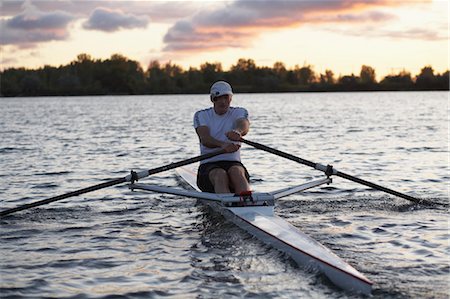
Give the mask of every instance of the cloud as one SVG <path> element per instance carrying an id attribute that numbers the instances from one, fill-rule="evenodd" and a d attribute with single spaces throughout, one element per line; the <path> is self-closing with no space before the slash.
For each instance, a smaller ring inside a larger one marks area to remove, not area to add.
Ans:
<path id="1" fill-rule="evenodd" d="M 6 22 L 7 26 L 11 28 L 25 30 L 42 29 L 46 30 L 51 29 L 56 29 L 65 27 L 73 18 L 73 17 L 63 12 L 45 13 L 26 14 L 22 14 L 15 17 L 11 19 Z"/>
<path id="2" fill-rule="evenodd" d="M 345 23 L 375 23 L 384 22 L 396 19 L 396 16 L 392 14 L 378 11 L 368 11 L 370 12 L 358 13 L 346 13 L 334 15 L 329 15 L 322 17 L 315 18 L 315 22 L 326 23 L 332 22 Z"/>
<path id="3" fill-rule="evenodd" d="M 66 39 L 69 35 L 68 30 L 68 25 L 74 18 L 73 16 L 65 12 L 60 11 L 48 12 L 42 12 L 29 2 L 28 1 L 23 4 L 23 12 L 11 18 L 0 20 L 0 27 L 1 31 L 0 40 L 1 45 L 12 45 L 28 46 L 32 43 Z"/>
<path id="4" fill-rule="evenodd" d="M 206 51 L 226 48 L 247 47 L 262 33 L 306 25 L 329 24 L 366 24 L 381 23 L 394 20 L 396 16 L 377 9 L 407 4 L 409 2 L 386 0 L 368 0 L 360 1 L 338 0 L 321 1 L 285 0 L 237 0 L 231 3 L 227 3 L 219 8 L 202 10 L 190 18 L 175 23 L 167 32 L 164 38 L 165 46 L 164 51 L 168 52 L 175 51 L 184 51 L 189 52 L 202 50 Z M 426 2 L 431 0 L 422 0 Z"/>
<path id="5" fill-rule="evenodd" d="M 203 3 L 187 1 L 133 1 L 63 0 L 59 1 L 9 0 L 0 0 L 0 44 L 18 46 L 22 48 L 27 47 L 35 47 L 37 43 L 66 40 L 70 37 L 71 24 L 78 20 L 87 20 L 84 24 L 84 29 L 110 32 L 123 29 L 145 28 L 150 21 L 155 22 L 172 24 L 176 21 L 191 15 L 202 8 L 211 4 L 206 5 Z"/>
<path id="6" fill-rule="evenodd" d="M 216 50 L 222 49 L 226 47 L 242 47 L 243 45 L 240 41 L 247 37 L 251 37 L 248 33 L 231 30 L 210 30 L 201 32 L 194 28 L 190 22 L 186 21 L 180 21 L 175 24 L 167 33 L 164 37 L 164 42 L 167 43 L 166 51 L 192 51 L 205 49 Z"/>
<path id="7" fill-rule="evenodd" d="M 141 16 L 137 16 L 130 14 L 123 13 L 122 11 L 117 10 L 113 10 L 102 8 L 96 8 L 92 13 L 87 21 L 83 24 L 83 28 L 91 30 L 98 30 L 102 31 L 111 32 L 116 31 L 122 29 L 126 29 L 143 28 L 147 27 L 149 21 L 147 17 Z"/>
<path id="8" fill-rule="evenodd" d="M 402 39 L 406 39 L 411 40 L 411 39 L 429 41 L 437 41 L 442 40 L 444 41 L 449 39 L 449 37 L 431 29 L 425 28 L 412 28 L 404 30 L 400 30 L 377 28 L 372 27 L 363 27 L 358 30 L 351 29 L 345 30 L 329 30 L 329 31 L 338 33 L 343 35 L 352 36 L 359 36 L 364 35 L 365 37 L 384 38 L 390 38 L 396 40 Z"/>
<path id="9" fill-rule="evenodd" d="M 66 12 L 79 18 L 88 18 L 96 8 L 101 8 L 113 11 L 121 11 L 133 15 L 146 16 L 152 20 L 152 22 L 171 23 L 194 14 L 199 10 L 211 5 L 211 3 L 206 3 L 202 1 L 154 1 L 148 0 L 144 1 L 102 0 L 62 0 L 58 1 L 54 0 L 37 0 L 32 3 L 38 10 L 49 12 L 57 10 Z M 1 0 L 0 16 L 9 17 L 19 14 L 22 10 L 22 6 L 27 0 Z"/>
<path id="10" fill-rule="evenodd" d="M 46 42 L 54 40 L 63 40 L 67 39 L 69 35 L 66 29 L 58 29 L 54 28 L 48 29 L 41 29 L 25 30 L 18 28 L 10 27 L 7 21 L 0 21 L 0 26 L 2 33 L 0 37 L 0 44 L 5 45 L 17 45 L 21 47 L 30 47 L 32 44 L 40 42 Z"/>

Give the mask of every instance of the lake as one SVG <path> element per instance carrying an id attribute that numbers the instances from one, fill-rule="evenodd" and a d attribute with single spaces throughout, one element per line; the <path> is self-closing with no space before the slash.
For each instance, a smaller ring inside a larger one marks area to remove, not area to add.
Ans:
<path id="1" fill-rule="evenodd" d="M 246 138 L 315 162 L 332 165 L 338 170 L 398 191 L 437 203 L 430 206 L 420 205 L 335 177 L 332 185 L 291 196 L 277 202 L 275 210 L 278 215 L 326 246 L 374 282 L 373 298 L 449 298 L 448 283 L 450 279 L 448 213 L 450 171 L 448 145 L 449 92 L 363 92 L 358 93 L 311 93 L 235 94 L 232 105 L 246 107 L 250 112 L 251 129 Z M 0 292 L 2 298 L 248 298 L 354 298 L 358 296 L 339 290 L 323 276 L 305 271 L 285 255 L 258 240 L 190 199 L 178 196 L 133 192 L 120 185 L 19 212 L 1 219 Z M 198 139 L 192 126 L 193 112 L 212 105 L 206 95 L 1 98 L 0 127 L 0 198 L 2 210 L 100 183 L 106 179 L 124 177 L 131 170 L 150 169 L 198 155 Z M 241 156 L 251 175 L 253 190 L 268 191 L 296 184 L 322 176 L 321 172 L 256 149 L 243 144 Z M 145 178 L 140 182 L 180 187 L 174 172 L 170 171 Z"/>

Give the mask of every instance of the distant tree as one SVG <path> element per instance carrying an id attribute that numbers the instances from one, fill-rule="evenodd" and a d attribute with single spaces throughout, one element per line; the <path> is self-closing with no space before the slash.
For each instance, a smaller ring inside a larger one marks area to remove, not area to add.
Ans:
<path id="1" fill-rule="evenodd" d="M 84 53 L 77 55 L 77 60 L 75 62 L 79 63 L 90 62 L 95 62 L 91 59 L 93 58 L 88 54 Z"/>
<path id="2" fill-rule="evenodd" d="M 361 67 L 360 76 L 360 80 L 362 85 L 366 87 L 375 87 L 373 86 L 377 83 L 376 78 L 375 70 L 372 67 L 364 65 Z"/>
<path id="3" fill-rule="evenodd" d="M 147 82 L 147 92 L 152 93 L 161 93 L 161 90 L 159 86 L 159 83 L 163 76 L 163 73 L 160 67 L 160 63 L 156 60 L 152 60 L 149 65 L 145 74 L 145 75 Z"/>
<path id="4" fill-rule="evenodd" d="M 23 91 L 20 85 L 20 81 L 23 76 L 27 71 L 23 68 L 12 69 L 8 69 L 0 73 L 0 96 L 18 96 L 23 95 Z"/>
<path id="5" fill-rule="evenodd" d="M 330 85 L 335 84 L 336 81 L 334 77 L 334 73 L 330 70 L 326 70 L 325 73 L 326 74 L 320 74 L 320 77 L 319 82 L 323 84 Z"/>
<path id="6" fill-rule="evenodd" d="M 320 74 L 318 78 L 317 82 L 315 85 L 315 90 L 324 91 L 330 91 L 334 90 L 334 85 L 335 87 L 336 80 L 332 71 L 327 69 L 324 74 Z"/>
<path id="7" fill-rule="evenodd" d="M 338 84 L 341 90 L 346 91 L 360 90 L 359 89 L 359 78 L 357 77 L 353 74 L 349 75 L 351 76 L 345 75 L 347 76 L 343 76 L 338 79 Z"/>
<path id="8" fill-rule="evenodd" d="M 170 62 L 170 61 L 161 67 L 160 63 L 157 61 L 151 61 L 149 66 L 145 74 L 147 81 L 148 91 L 151 93 L 173 93 L 180 92 L 180 89 L 185 85 L 183 79 L 183 69 L 179 66 Z"/>
<path id="9" fill-rule="evenodd" d="M 186 93 L 201 93 L 209 89 L 213 82 L 205 82 L 205 80 L 204 76 L 201 71 L 195 68 L 191 67 L 190 67 L 185 76 L 186 78 Z"/>
<path id="10" fill-rule="evenodd" d="M 434 88 L 436 84 L 436 77 L 435 77 L 433 68 L 431 66 L 427 66 L 423 68 L 422 67 L 420 74 L 416 76 L 416 87 L 422 90 L 430 90 Z"/>
<path id="11" fill-rule="evenodd" d="M 44 85 L 43 83 L 36 72 L 35 71 L 25 75 L 20 81 L 21 88 L 24 93 L 25 94 L 29 96 L 39 96 L 43 90 Z"/>
<path id="12" fill-rule="evenodd" d="M 209 84 L 218 80 L 223 77 L 223 71 L 221 63 L 215 62 L 217 63 L 205 63 L 200 65 L 200 70 L 203 75 L 203 82 Z"/>
<path id="13" fill-rule="evenodd" d="M 286 74 L 286 82 L 290 85 L 294 85 L 294 86 L 299 84 L 299 79 L 296 74 L 296 72 L 292 70 L 288 70 Z"/>
<path id="14" fill-rule="evenodd" d="M 380 84 L 380 89 L 385 90 L 412 90 L 414 83 L 413 81 L 410 73 L 404 70 L 395 75 L 389 75 L 385 77 L 380 81 L 379 86 Z"/>
<path id="15" fill-rule="evenodd" d="M 255 63 L 253 59 L 248 59 L 240 58 L 236 64 L 231 66 L 229 74 L 233 79 L 230 83 L 243 85 L 243 86 L 247 85 L 247 88 L 243 87 L 243 90 L 249 91 L 249 89 L 253 83 L 252 79 L 253 79 L 257 68 Z"/>
<path id="16" fill-rule="evenodd" d="M 76 60 L 71 62 L 68 67 L 75 76 L 77 76 L 80 84 L 81 94 L 101 94 L 106 92 L 100 86 L 100 76 L 98 73 L 102 62 L 95 62 L 90 55 L 82 53 L 78 55 Z"/>
<path id="17" fill-rule="evenodd" d="M 80 90 L 81 84 L 78 76 L 68 73 L 66 73 L 58 78 L 57 80 L 59 92 L 59 94 L 64 95 L 75 95 L 80 94 Z"/>
<path id="18" fill-rule="evenodd" d="M 94 59 L 88 54 L 83 53 L 78 55 L 76 59 L 68 64 L 57 67 L 47 66 L 32 70 L 21 68 L 11 68 L 0 71 L 0 96 L 81 95 L 114 94 L 151 94 L 174 93 L 206 93 L 213 82 L 217 80 L 225 80 L 231 83 L 236 92 L 271 92 L 294 91 L 346 91 L 369 90 L 449 90 L 449 70 L 441 74 L 436 74 L 431 66 L 425 66 L 417 76 L 412 77 L 410 73 L 405 71 L 387 76 L 377 83 L 374 68 L 363 64 L 358 77 L 353 74 L 341 76 L 336 80 L 333 72 L 327 69 L 324 74 L 316 75 L 311 65 L 296 66 L 292 69 L 287 69 L 283 62 L 278 61 L 271 67 L 258 67 L 253 59 L 240 58 L 228 71 L 224 71 L 220 62 L 211 63 L 207 62 L 200 65 L 200 69 L 191 67 L 186 71 L 181 67 L 171 62 L 161 65 L 159 61 L 151 61 L 145 72 L 137 61 L 133 61 L 120 54 L 114 54 L 107 60 Z"/>
<path id="19" fill-rule="evenodd" d="M 294 71 L 298 80 L 298 82 L 302 89 L 306 89 L 308 86 L 316 81 L 315 73 L 314 72 L 311 65 L 306 65 L 300 68 L 298 65 L 296 65 Z"/>
<path id="20" fill-rule="evenodd" d="M 248 59 L 240 58 L 236 64 L 236 65 L 231 66 L 230 72 L 236 71 L 240 71 L 244 72 L 253 71 L 256 69 L 256 65 L 253 59 Z"/>
<path id="21" fill-rule="evenodd" d="M 273 69 L 273 71 L 278 78 L 284 80 L 286 76 L 287 72 L 287 70 L 284 63 L 280 62 L 275 62 L 272 69 Z"/>
<path id="22" fill-rule="evenodd" d="M 180 75 L 183 71 L 182 67 L 175 64 L 172 64 L 170 60 L 169 62 L 164 65 L 164 73 L 168 76 L 172 78 L 174 78 Z"/>
<path id="23" fill-rule="evenodd" d="M 113 54 L 110 59 L 101 64 L 101 68 L 98 79 L 106 90 L 113 94 L 136 94 L 141 92 L 143 88 L 144 78 L 143 72 L 139 64 L 135 61 L 129 60 L 121 54 Z"/>
<path id="24" fill-rule="evenodd" d="M 440 75 L 436 76 L 436 85 L 437 83 L 436 89 L 439 90 L 449 90 L 450 79 L 449 78 L 449 71 L 446 71 Z"/>

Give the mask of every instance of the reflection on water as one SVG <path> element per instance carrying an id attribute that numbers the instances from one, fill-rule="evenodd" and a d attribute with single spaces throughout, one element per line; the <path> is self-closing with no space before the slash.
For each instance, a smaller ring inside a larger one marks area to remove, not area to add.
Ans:
<path id="1" fill-rule="evenodd" d="M 15 214 L 1 221 L 0 290 L 2 297 L 73 297 L 102 298 L 115 295 L 138 298 L 158 297 L 207 298 L 227 297 L 344 298 L 351 295 L 338 290 L 323 277 L 303 271 L 288 257 L 255 239 L 217 215 L 195 204 L 194 200 L 175 196 L 132 192 L 123 186 L 117 186 Z M 192 127 L 192 116 L 195 111 L 210 104 L 207 95 L 184 96 L 94 97 L 1 99 L 0 196 L 2 209 L 42 199 L 98 183 L 105 179 L 125 176 L 129 170 L 152 168 L 198 155 L 197 138 Z M 315 162 L 332 165 L 339 170 L 411 195 L 442 203 L 448 203 L 449 168 L 448 163 L 448 94 L 444 92 L 420 93 L 333 93 L 237 94 L 232 104 L 245 106 L 250 111 L 252 128 L 248 138 Z M 333 184 L 277 202 L 276 213 L 333 250 L 374 282 L 374 298 L 448 298 L 447 284 L 450 271 L 448 263 L 448 206 L 422 207 L 335 177 Z M 252 175 L 253 188 L 262 191 L 277 189 L 321 176 L 318 171 L 243 145 L 243 160 Z M 171 172 L 156 175 L 142 181 L 171 186 L 178 186 L 175 174 Z"/>

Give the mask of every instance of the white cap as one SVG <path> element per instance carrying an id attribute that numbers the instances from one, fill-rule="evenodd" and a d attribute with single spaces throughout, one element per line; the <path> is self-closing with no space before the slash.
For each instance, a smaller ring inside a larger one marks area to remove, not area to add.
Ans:
<path id="1" fill-rule="evenodd" d="M 233 95 L 232 88 L 230 84 L 224 81 L 217 81 L 211 86 L 210 93 L 211 100 L 217 97 L 224 95 Z"/>

